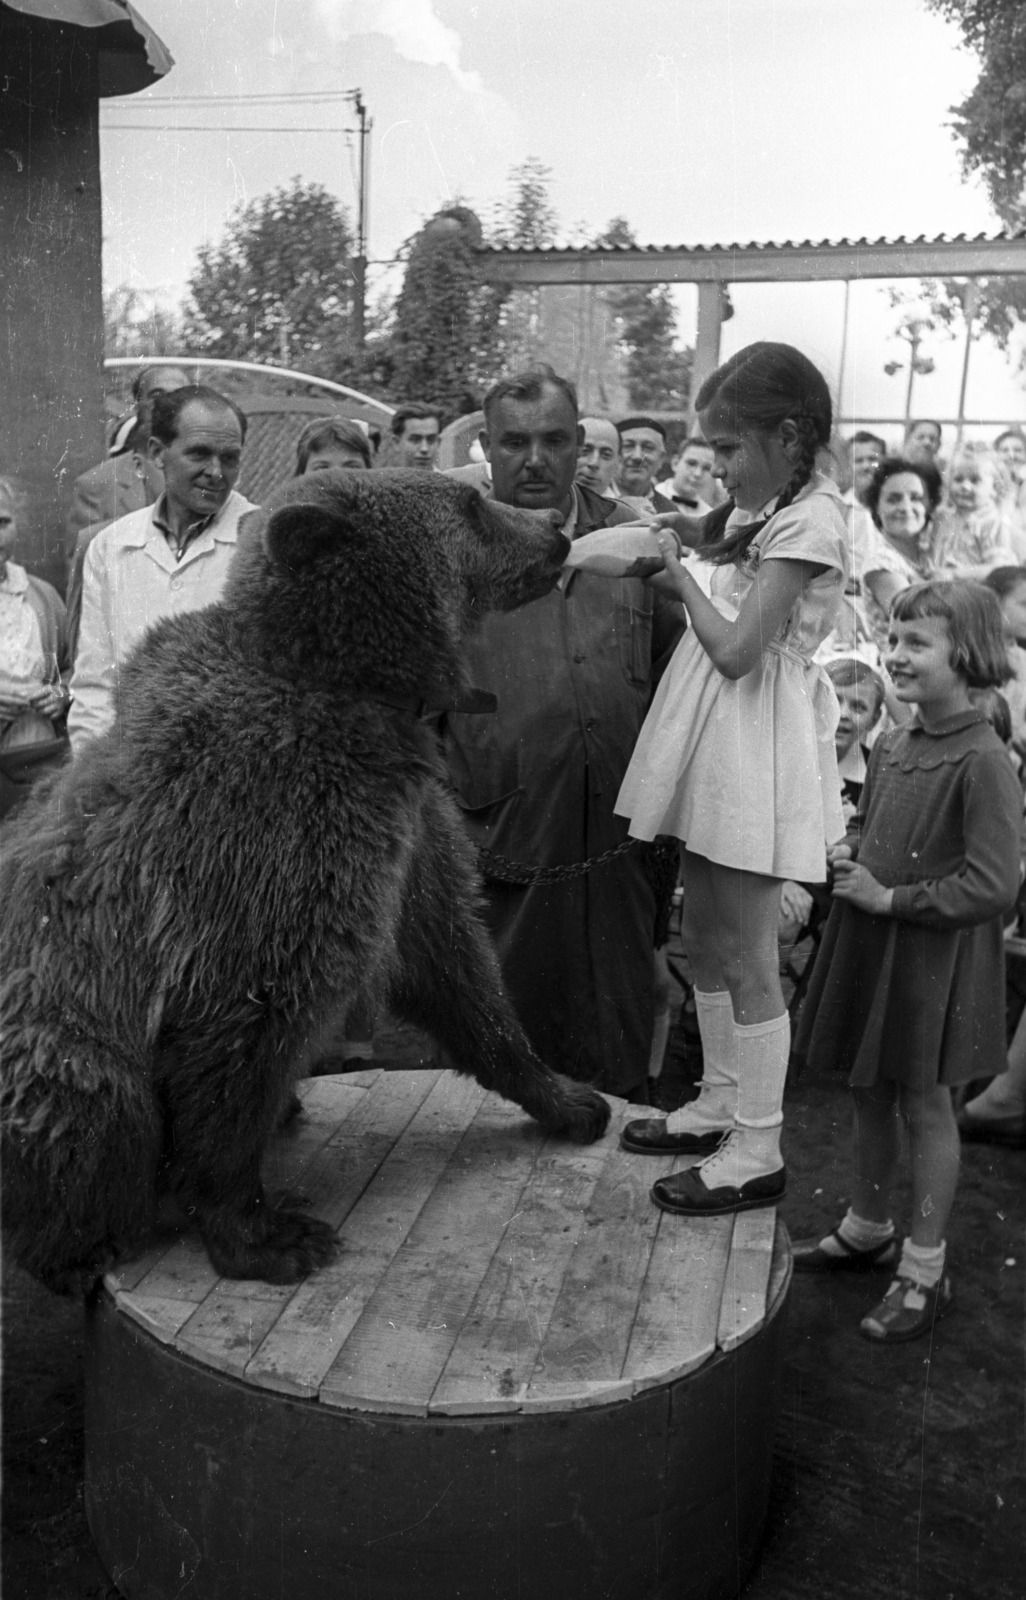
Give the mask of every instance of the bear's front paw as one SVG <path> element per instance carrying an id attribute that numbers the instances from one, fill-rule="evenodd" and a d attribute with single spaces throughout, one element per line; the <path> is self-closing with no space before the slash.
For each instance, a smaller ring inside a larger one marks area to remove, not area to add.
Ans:
<path id="1" fill-rule="evenodd" d="M 605 1133 L 610 1117 L 610 1107 L 602 1095 L 588 1085 L 579 1083 L 560 1074 L 553 1074 L 555 1089 L 550 1106 L 538 1120 L 549 1134 L 563 1134 L 574 1142 L 584 1144 L 594 1142 Z"/>
<path id="2" fill-rule="evenodd" d="M 318 1218 L 283 1208 L 266 1208 L 260 1240 L 256 1241 L 241 1230 L 237 1235 L 223 1225 L 203 1227 L 203 1237 L 213 1265 L 224 1277 L 261 1280 L 277 1284 L 297 1283 L 332 1260 L 337 1250 L 336 1236 L 331 1226 Z"/>

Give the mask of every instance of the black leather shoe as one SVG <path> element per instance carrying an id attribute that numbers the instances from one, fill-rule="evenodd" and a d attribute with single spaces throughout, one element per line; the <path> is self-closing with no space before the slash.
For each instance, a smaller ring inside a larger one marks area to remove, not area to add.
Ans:
<path id="1" fill-rule="evenodd" d="M 709 1190 L 694 1167 L 657 1181 L 652 1190 L 652 1198 L 660 1208 L 678 1214 L 700 1216 L 727 1214 L 775 1205 L 786 1193 L 786 1168 L 752 1179 L 736 1188 L 727 1184 Z"/>
<path id="2" fill-rule="evenodd" d="M 664 1119 L 644 1119 L 626 1123 L 621 1134 L 621 1142 L 624 1149 L 637 1153 L 646 1153 L 655 1155 L 678 1154 L 708 1155 L 718 1150 L 730 1130 L 726 1128 L 701 1134 L 683 1131 L 678 1133 L 668 1131 Z"/>

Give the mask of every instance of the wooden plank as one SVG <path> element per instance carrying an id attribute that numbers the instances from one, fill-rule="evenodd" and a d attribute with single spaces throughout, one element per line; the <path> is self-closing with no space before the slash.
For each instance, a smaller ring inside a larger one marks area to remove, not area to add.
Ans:
<path id="1" fill-rule="evenodd" d="M 788 1290 L 793 1271 L 793 1261 L 790 1238 L 787 1228 L 778 1215 L 773 1248 L 773 1254 L 766 1296 L 766 1316 L 772 1315 L 779 1299 Z"/>
<path id="2" fill-rule="evenodd" d="M 623 1373 L 634 1380 L 636 1391 L 678 1378 L 702 1365 L 716 1350 L 723 1290 L 734 1228 L 732 1217 L 687 1218 L 663 1212 L 660 1216 L 659 1228 L 641 1295 Z"/>
<path id="3" fill-rule="evenodd" d="M 134 1290 L 137 1299 L 162 1299 L 200 1303 L 218 1282 L 220 1275 L 212 1264 L 198 1235 L 190 1233 L 177 1239 L 140 1281 Z"/>
<path id="4" fill-rule="evenodd" d="M 755 1333 L 764 1320 L 776 1222 L 776 1207 L 770 1207 L 740 1213 L 735 1217 L 730 1256 L 726 1268 L 717 1339 L 718 1346 L 725 1351 L 732 1350 Z"/>
<path id="5" fill-rule="evenodd" d="M 318 1206 L 318 1213 L 339 1224 L 339 1258 L 300 1287 L 248 1367 L 245 1376 L 253 1383 L 297 1395 L 314 1396 L 373 1293 L 387 1265 L 402 1244 L 443 1167 L 487 1093 L 476 1081 L 434 1071 L 384 1074 L 364 1105 L 341 1129 L 323 1153 L 323 1161 L 341 1157 L 341 1184 L 337 1172 L 332 1206 Z"/>
<path id="6" fill-rule="evenodd" d="M 110 1270 L 103 1278 L 104 1287 L 116 1298 L 120 1293 L 133 1290 L 151 1270 L 155 1267 L 170 1248 L 174 1240 L 174 1236 L 169 1234 L 151 1246 L 138 1256 Z"/>
<path id="7" fill-rule="evenodd" d="M 161 1342 L 167 1344 L 173 1343 L 179 1329 L 196 1311 L 196 1302 L 165 1297 L 141 1297 L 133 1292 L 119 1294 L 116 1302 L 118 1310 L 129 1317 Z"/>
<path id="8" fill-rule="evenodd" d="M 608 1157 L 594 1192 L 585 1225 L 569 1262 L 522 1406 L 523 1411 L 569 1408 L 593 1391 L 584 1387 L 621 1381 L 639 1296 L 662 1215 L 649 1196 L 653 1181 L 672 1168 L 673 1159 L 640 1158 L 618 1147 L 621 1123 L 636 1114 L 636 1108 L 618 1103 L 611 1120 Z"/>
<path id="9" fill-rule="evenodd" d="M 395 1254 L 323 1383 L 320 1397 L 338 1405 L 373 1405 L 378 1411 L 426 1414 L 428 1404 L 497 1247 L 517 1207 L 544 1142 L 540 1135 L 526 1129 L 523 1109 L 490 1095 L 451 1155 L 401 1249 Z"/>
<path id="10" fill-rule="evenodd" d="M 272 1194 L 299 1185 L 308 1166 L 346 1120 L 366 1099 L 370 1086 L 352 1085 L 348 1079 L 333 1076 L 305 1081 L 298 1088 L 305 1114 L 275 1138 L 266 1152 L 261 1174 L 266 1187 Z"/>
<path id="11" fill-rule="evenodd" d="M 452 1415 L 513 1411 L 520 1407 L 571 1256 L 583 1227 L 594 1188 L 611 1151 L 605 1142 L 583 1147 L 552 1139 L 545 1144 L 518 1205 L 505 1230 L 429 1403 L 429 1412 Z"/>
<path id="12" fill-rule="evenodd" d="M 174 1348 L 212 1368 L 241 1378 L 254 1352 L 277 1321 L 284 1306 L 295 1292 L 295 1285 L 277 1286 L 254 1280 L 222 1280 L 181 1327 L 174 1341 Z"/>

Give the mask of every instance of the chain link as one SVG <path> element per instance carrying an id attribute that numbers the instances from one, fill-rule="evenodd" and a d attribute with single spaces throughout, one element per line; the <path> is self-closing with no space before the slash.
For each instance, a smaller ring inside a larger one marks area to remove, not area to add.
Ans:
<path id="1" fill-rule="evenodd" d="M 597 856 L 573 863 L 553 866 L 538 866 L 511 860 L 484 847 L 477 847 L 481 874 L 488 880 L 523 885 L 534 883 L 551 883 L 583 876 L 595 868 L 623 856 L 640 841 L 629 838 L 618 845 L 609 849 Z"/>

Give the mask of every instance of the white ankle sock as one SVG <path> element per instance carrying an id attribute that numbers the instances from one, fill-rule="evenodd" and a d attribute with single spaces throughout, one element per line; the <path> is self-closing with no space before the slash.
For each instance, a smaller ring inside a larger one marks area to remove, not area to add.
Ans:
<path id="1" fill-rule="evenodd" d="M 703 1047 L 703 1074 L 698 1098 L 670 1114 L 666 1121 L 667 1130 L 673 1133 L 690 1132 L 703 1133 L 732 1127 L 735 1118 L 737 1077 L 732 1003 L 728 991 L 703 992 L 694 989 L 696 1013 Z"/>
<path id="2" fill-rule="evenodd" d="M 744 1026 L 733 1023 L 738 1076 L 736 1128 L 722 1148 L 698 1166 L 705 1187 L 712 1189 L 725 1185 L 737 1188 L 754 1178 L 778 1172 L 782 1165 L 779 1140 L 783 1120 L 781 1107 L 790 1051 L 790 1017 L 786 1014 L 762 1023 Z"/>
<path id="3" fill-rule="evenodd" d="M 867 1251 L 894 1238 L 894 1225 L 892 1220 L 882 1223 L 875 1223 L 861 1217 L 850 1207 L 835 1232 L 855 1251 Z M 820 1241 L 819 1247 L 824 1254 L 839 1258 L 847 1253 L 831 1233 Z"/>
<path id="4" fill-rule="evenodd" d="M 897 1275 L 910 1279 L 923 1288 L 933 1288 L 940 1280 L 943 1274 L 946 1254 L 946 1240 L 936 1247 L 922 1247 L 914 1245 L 910 1239 L 906 1238 L 903 1243 L 901 1257 L 897 1270 Z"/>

